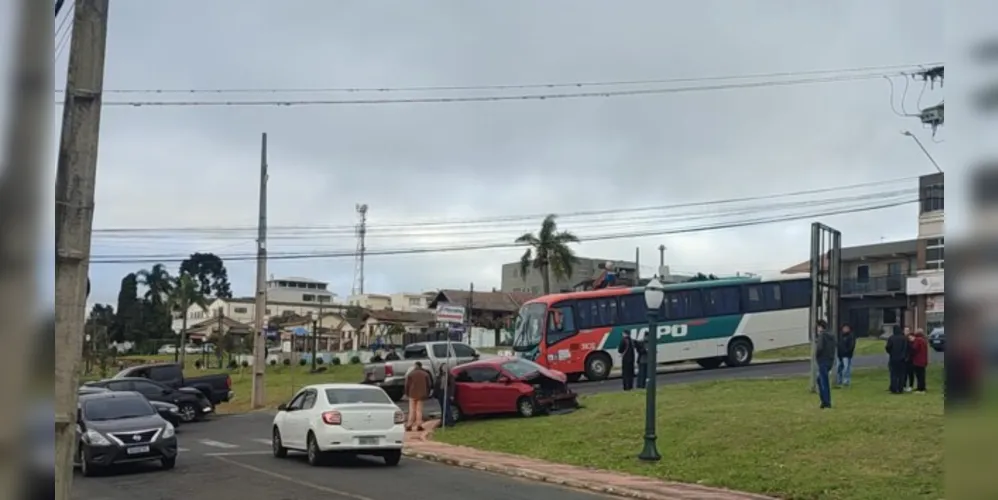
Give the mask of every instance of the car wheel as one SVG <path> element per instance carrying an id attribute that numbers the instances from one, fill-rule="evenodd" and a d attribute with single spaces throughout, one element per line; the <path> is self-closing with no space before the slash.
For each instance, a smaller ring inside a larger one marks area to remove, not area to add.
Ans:
<path id="1" fill-rule="evenodd" d="M 279 458 L 285 458 L 288 453 L 288 449 L 284 447 L 282 441 L 280 432 L 277 426 L 274 426 L 272 436 L 272 448 L 274 457 Z"/>
<path id="2" fill-rule="evenodd" d="M 396 466 L 399 464 L 402 457 L 402 450 L 391 450 L 384 453 L 383 458 L 384 461 L 387 466 Z"/>
<path id="3" fill-rule="evenodd" d="M 307 458 L 309 465 L 316 466 L 322 465 L 324 456 L 322 452 L 319 448 L 314 434 L 310 431 L 307 437 Z"/>
<path id="4" fill-rule="evenodd" d="M 589 354 L 589 356 L 586 360 L 584 369 L 586 378 L 591 381 L 601 381 L 607 378 L 611 369 L 612 363 L 608 355 L 602 352 Z"/>
<path id="5" fill-rule="evenodd" d="M 81 474 L 85 477 L 92 477 L 97 475 L 99 471 L 98 467 L 90 463 L 84 456 L 82 451 L 80 451 L 80 468 Z"/>
<path id="6" fill-rule="evenodd" d="M 517 400 L 517 412 L 521 417 L 528 418 L 534 416 L 536 413 L 536 406 L 532 398 L 524 396 Z"/>
<path id="7" fill-rule="evenodd" d="M 728 350 L 728 355 L 724 362 L 730 367 L 738 367 L 750 364 L 753 356 L 753 348 L 751 343 L 745 339 L 735 339 L 729 343 Z"/>
<path id="8" fill-rule="evenodd" d="M 724 358 L 714 357 L 716 358 L 705 358 L 696 360 L 696 363 L 700 366 L 705 369 L 714 369 L 719 368 L 724 361 Z"/>
<path id="9" fill-rule="evenodd" d="M 198 415 L 197 409 L 195 405 L 191 403 L 182 403 L 178 405 L 179 410 L 179 414 L 182 422 L 187 423 L 192 422 L 197 419 Z"/>
<path id="10" fill-rule="evenodd" d="M 455 403 L 450 403 L 450 407 L 451 417 L 454 422 L 458 422 L 463 419 L 463 415 L 461 410 L 459 406 Z"/>
<path id="11" fill-rule="evenodd" d="M 176 457 L 172 457 L 170 458 L 165 458 L 161 459 L 161 468 L 164 470 L 171 470 L 175 468 L 176 462 Z"/>

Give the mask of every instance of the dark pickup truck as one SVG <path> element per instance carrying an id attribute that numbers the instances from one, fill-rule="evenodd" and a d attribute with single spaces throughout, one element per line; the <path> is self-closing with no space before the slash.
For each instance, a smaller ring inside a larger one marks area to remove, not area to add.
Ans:
<path id="1" fill-rule="evenodd" d="M 221 403 L 230 401 L 235 396 L 231 389 L 232 385 L 231 377 L 226 374 L 214 374 L 195 377 L 185 377 L 180 364 L 172 363 L 159 363 L 134 366 L 124 369 L 113 376 L 112 379 L 139 377 L 156 381 L 175 389 L 186 387 L 195 388 L 202 392 L 214 406 Z"/>

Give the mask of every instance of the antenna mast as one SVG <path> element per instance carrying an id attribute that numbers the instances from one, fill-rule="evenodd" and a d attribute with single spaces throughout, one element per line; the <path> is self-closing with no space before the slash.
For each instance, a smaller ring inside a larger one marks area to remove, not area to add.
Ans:
<path id="1" fill-rule="evenodd" d="M 359 218 L 359 222 L 356 227 L 357 243 L 357 247 L 355 255 L 355 266 L 354 281 L 351 295 L 360 295 L 364 293 L 364 260 L 366 249 L 366 245 L 365 241 L 366 235 L 366 228 L 368 204 L 357 204 L 356 208 Z"/>

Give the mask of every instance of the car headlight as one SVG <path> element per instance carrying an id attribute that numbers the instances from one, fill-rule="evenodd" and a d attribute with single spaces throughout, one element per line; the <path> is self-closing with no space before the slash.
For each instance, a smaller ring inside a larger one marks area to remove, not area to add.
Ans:
<path id="1" fill-rule="evenodd" d="M 88 430 L 83 437 L 84 441 L 88 444 L 96 446 L 110 446 L 112 443 L 104 436 L 98 432 L 93 430 Z"/>
<path id="2" fill-rule="evenodd" d="M 167 423 L 162 432 L 160 438 L 163 439 L 167 439 L 175 436 L 175 429 L 173 425 L 169 423 Z"/>

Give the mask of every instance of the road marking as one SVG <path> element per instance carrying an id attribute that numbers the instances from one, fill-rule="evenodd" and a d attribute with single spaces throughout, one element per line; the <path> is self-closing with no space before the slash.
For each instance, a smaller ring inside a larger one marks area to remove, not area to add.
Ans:
<path id="1" fill-rule="evenodd" d="M 223 452 L 205 453 L 205 456 L 216 457 L 243 456 L 264 455 L 268 455 L 272 453 L 272 451 L 238 451 L 234 452 Z"/>
<path id="2" fill-rule="evenodd" d="M 238 445 L 207 439 L 202 439 L 198 441 L 198 442 L 204 445 L 219 448 L 227 449 L 238 448 Z"/>
<path id="3" fill-rule="evenodd" d="M 260 438 L 258 439 L 253 439 L 253 441 L 262 444 L 268 445 L 268 446 L 272 445 L 272 443 L 271 439 Z"/>
<path id="4" fill-rule="evenodd" d="M 238 462 L 221 456 L 215 456 L 218 460 L 255 472 L 302 486 L 314 489 L 314 490 L 357 500 L 375 500 L 372 498 L 357 494 L 339 490 L 316 484 L 302 481 L 296 478 L 269 470 Z"/>
<path id="5" fill-rule="evenodd" d="M 178 448 L 178 452 L 182 452 L 185 453 L 190 452 L 190 449 L 184 448 Z"/>

